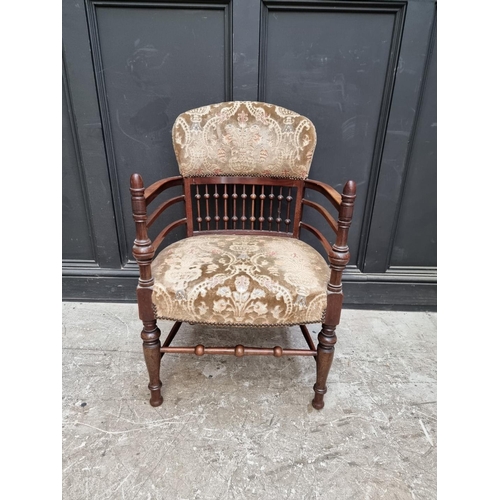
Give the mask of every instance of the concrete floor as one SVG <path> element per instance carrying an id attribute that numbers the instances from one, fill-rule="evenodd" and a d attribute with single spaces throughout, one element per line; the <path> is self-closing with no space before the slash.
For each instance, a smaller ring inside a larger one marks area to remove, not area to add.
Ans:
<path id="1" fill-rule="evenodd" d="M 339 327 L 336 357 L 330 373 L 325 408 L 318 412 L 310 405 L 315 374 L 314 359 L 303 357 L 293 358 L 171 355 L 164 356 L 161 373 L 164 401 L 160 408 L 150 407 L 147 375 L 139 335 L 141 328 L 135 304 L 114 304 L 64 303 L 63 312 L 63 499 L 76 499 L 337 499 L 429 500 L 436 498 L 436 313 L 345 310 Z M 173 345 L 274 345 L 307 347 L 298 327 L 271 330 L 219 330 L 183 325 Z M 165 337 L 171 323 L 159 322 Z M 317 333 L 319 325 L 312 325 L 309 331 Z"/>

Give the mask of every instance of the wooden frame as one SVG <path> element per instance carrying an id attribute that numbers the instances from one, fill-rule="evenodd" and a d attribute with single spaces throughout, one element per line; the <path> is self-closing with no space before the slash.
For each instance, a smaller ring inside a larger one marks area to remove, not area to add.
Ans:
<path id="1" fill-rule="evenodd" d="M 133 174 L 130 182 L 133 215 L 136 227 L 136 236 L 132 252 L 138 263 L 140 275 L 137 290 L 139 314 L 144 326 L 141 335 L 146 363 L 150 377 L 151 405 L 158 406 L 162 404 L 160 373 L 160 360 L 164 353 L 213 354 L 233 354 L 238 357 L 250 355 L 271 355 L 277 357 L 288 355 L 314 356 L 317 362 L 317 376 L 312 404 L 318 410 L 323 408 L 327 377 L 333 360 L 335 344 L 337 340 L 335 331 L 340 319 L 343 298 L 341 277 L 349 259 L 349 250 L 347 244 L 348 233 L 352 218 L 356 189 L 355 181 L 347 182 L 341 194 L 327 184 L 309 179 L 303 180 L 251 177 L 214 176 L 210 177 L 173 177 L 160 180 L 145 189 L 141 175 Z M 171 343 L 182 324 L 176 321 L 162 346 L 152 301 L 153 281 L 151 266 L 155 254 L 166 235 L 175 228 L 183 224 L 187 225 L 187 238 L 206 233 L 259 234 L 299 238 L 301 229 L 306 229 L 316 236 L 327 252 L 331 271 L 327 291 L 327 304 L 325 316 L 316 347 L 305 325 L 299 325 L 310 349 L 257 348 L 239 345 L 232 347 L 206 347 L 202 345 L 182 347 L 170 347 Z M 153 242 L 149 239 L 147 230 L 167 208 L 182 201 L 185 205 L 185 217 L 171 223 L 164 228 Z M 316 228 L 302 221 L 303 206 L 311 207 L 321 214 L 337 236 L 332 247 L 325 236 Z M 167 200 L 148 215 L 147 206 L 168 188 L 183 185 L 183 194 Z M 323 206 L 304 197 L 306 188 L 321 193 L 338 213 L 337 220 Z M 274 218 L 273 205 L 279 215 Z M 293 188 L 295 193 L 295 201 L 291 194 Z M 268 205 L 266 218 L 266 201 Z"/>

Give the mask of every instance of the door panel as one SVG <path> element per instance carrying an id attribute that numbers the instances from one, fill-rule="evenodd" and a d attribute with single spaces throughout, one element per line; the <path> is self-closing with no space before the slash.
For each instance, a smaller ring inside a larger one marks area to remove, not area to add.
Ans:
<path id="1" fill-rule="evenodd" d="M 437 143 L 436 139 L 437 115 L 436 85 L 437 81 L 437 53 L 434 49 L 431 55 L 416 126 L 415 136 L 413 140 L 414 145 L 411 153 L 401 206 L 390 264 L 392 269 L 397 266 L 414 267 L 437 267 L 437 184 L 436 180 L 437 160 Z"/>
<path id="2" fill-rule="evenodd" d="M 229 41 L 226 34 L 228 18 L 227 5 L 217 5 L 213 8 L 185 8 L 163 4 L 140 8 L 136 6 L 101 6 L 97 4 L 89 9 L 93 22 L 91 26 L 96 77 L 98 81 L 98 95 L 103 121 L 105 145 L 111 177 L 114 207 L 117 216 L 122 264 L 133 262 L 131 251 L 135 233 L 129 198 L 129 180 L 132 173 L 140 171 L 147 186 L 158 179 L 179 174 L 173 149 L 171 131 L 175 118 L 182 112 L 209 102 L 222 102 L 231 91 L 226 68 L 229 63 Z"/>
<path id="3" fill-rule="evenodd" d="M 62 134 L 62 229 L 64 235 L 62 253 L 64 263 L 80 263 L 95 264 L 95 258 L 88 211 L 85 198 L 82 167 L 80 157 L 79 146 L 76 140 L 74 123 L 72 121 L 73 114 L 71 109 L 70 98 L 65 69 L 63 65 Z"/>
<path id="4" fill-rule="evenodd" d="M 265 79 L 261 81 L 261 100 L 275 103 L 294 110 L 310 118 L 316 126 L 318 140 L 310 177 L 327 182 L 341 192 L 345 181 L 355 179 L 358 187 L 355 213 L 350 233 L 351 264 L 356 264 L 368 186 L 376 176 L 370 173 L 379 166 L 374 154 L 383 137 L 379 132 L 378 125 L 387 85 L 391 86 L 395 59 L 391 59 L 401 36 L 400 32 L 393 38 L 398 12 L 372 11 L 354 11 L 333 9 L 311 10 L 275 10 L 271 5 L 263 19 L 267 26 L 265 61 L 262 68 Z"/>

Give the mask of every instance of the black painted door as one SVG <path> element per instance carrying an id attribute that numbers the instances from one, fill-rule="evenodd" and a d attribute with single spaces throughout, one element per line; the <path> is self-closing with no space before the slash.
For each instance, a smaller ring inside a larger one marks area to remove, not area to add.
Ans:
<path id="1" fill-rule="evenodd" d="M 281 105 L 307 116 L 315 123 L 319 140 L 309 176 L 341 188 L 346 179 L 354 179 L 358 185 L 357 207 L 350 236 L 351 260 L 344 277 L 346 305 L 433 308 L 436 303 L 436 64 L 435 29 L 436 5 L 434 1 L 293 1 L 235 0 L 198 2 L 63 0 L 63 293 L 66 300 L 134 301 L 137 271 L 131 252 L 134 231 L 127 183 L 132 172 L 140 172 L 147 183 L 178 173 L 171 140 L 171 127 L 177 115 L 188 109 L 225 100 L 259 100 Z M 170 242 L 183 236 L 181 229 L 170 236 Z"/>

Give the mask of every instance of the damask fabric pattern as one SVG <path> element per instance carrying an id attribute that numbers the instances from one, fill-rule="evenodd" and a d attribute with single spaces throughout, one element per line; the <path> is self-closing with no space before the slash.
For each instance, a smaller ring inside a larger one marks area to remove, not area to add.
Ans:
<path id="1" fill-rule="evenodd" d="M 316 131 L 311 121 L 305 117 L 284 108 L 267 103 L 243 101 L 235 101 L 215 104 L 191 110 L 179 115 L 174 124 L 172 132 L 174 148 L 181 175 L 185 177 L 222 175 L 227 176 L 251 176 L 302 179 L 307 178 L 316 144 Z"/>
<path id="2" fill-rule="evenodd" d="M 330 273 L 328 264 L 317 251 L 302 241 L 292 238 L 271 236 L 231 235 L 198 235 L 178 241 L 161 251 L 152 263 L 154 282 L 152 298 L 157 319 L 164 319 L 216 325 L 249 326 L 280 326 L 321 322 L 326 308 L 326 288 Z"/>

